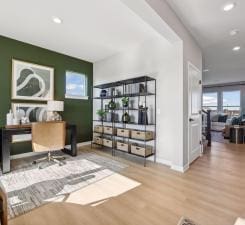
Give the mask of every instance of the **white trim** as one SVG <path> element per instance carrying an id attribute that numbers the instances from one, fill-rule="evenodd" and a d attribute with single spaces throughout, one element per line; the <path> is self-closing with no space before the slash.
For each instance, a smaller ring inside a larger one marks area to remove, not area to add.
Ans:
<path id="1" fill-rule="evenodd" d="M 187 163 L 185 166 L 181 166 L 173 165 L 172 164 L 171 169 L 179 172 L 184 173 L 189 169 L 189 165 Z"/>
<path id="2" fill-rule="evenodd" d="M 158 163 L 171 167 L 172 164 L 171 161 L 163 159 L 164 158 L 157 158 L 156 161 Z M 149 157 L 147 160 L 154 162 L 154 157 L 152 156 L 153 157 Z"/>
<path id="3" fill-rule="evenodd" d="M 89 96 L 77 96 L 69 95 L 65 95 L 65 98 L 68 99 L 75 99 L 84 100 L 88 100 L 89 98 Z"/>
<path id="4" fill-rule="evenodd" d="M 11 155 L 10 157 L 11 161 L 13 159 L 17 159 L 29 157 L 39 155 L 46 154 L 43 152 L 26 152 L 28 153 L 24 153 L 15 155 Z M 78 148 L 83 146 L 90 145 L 91 143 L 91 141 L 87 141 L 89 142 L 85 142 L 77 143 L 77 146 Z M 70 145 L 67 145 L 64 147 L 70 149 L 71 148 Z"/>
<path id="5" fill-rule="evenodd" d="M 187 152 L 188 156 L 188 160 L 187 164 L 183 167 L 180 168 L 180 167 L 176 169 L 178 172 L 178 169 L 182 170 L 184 172 L 189 168 L 190 162 L 190 136 L 189 138 L 190 132 L 190 124 L 189 119 L 191 115 L 190 110 L 190 104 L 192 104 L 193 103 L 189 102 L 190 98 L 190 78 L 189 74 L 190 66 L 191 66 L 198 71 L 201 77 L 201 82 L 202 80 L 202 74 L 200 70 L 193 64 L 192 64 L 189 60 L 187 64 L 188 66 L 188 88 L 187 86 L 188 94 L 188 122 L 187 120 L 188 128 L 188 132 L 187 148 L 188 146 Z M 202 124 L 200 124 L 200 138 L 202 141 Z M 201 143 L 200 154 L 201 154 L 202 149 L 202 145 Z M 201 100 L 201 104 L 200 109 L 202 109 L 202 98 Z M 201 91 L 201 99 L 202 97 L 202 89 Z M 202 117 L 200 122 L 202 123 Z"/>
<path id="6" fill-rule="evenodd" d="M 77 143 L 77 147 L 80 148 L 78 147 L 86 146 L 91 144 L 91 141 L 89 141 L 85 142 Z M 71 149 L 71 145 L 66 145 L 65 148 L 70 149 Z"/>

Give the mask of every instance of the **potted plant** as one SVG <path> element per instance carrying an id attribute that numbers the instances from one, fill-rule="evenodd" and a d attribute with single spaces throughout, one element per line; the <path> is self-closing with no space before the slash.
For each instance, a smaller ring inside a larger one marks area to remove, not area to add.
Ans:
<path id="1" fill-rule="evenodd" d="M 105 117 L 107 113 L 107 112 L 102 109 L 98 109 L 100 110 L 97 110 L 96 114 L 99 116 L 99 120 L 103 120 Z"/>
<path id="2" fill-rule="evenodd" d="M 121 99 L 123 107 L 128 107 L 129 99 L 129 97 L 124 97 Z"/>

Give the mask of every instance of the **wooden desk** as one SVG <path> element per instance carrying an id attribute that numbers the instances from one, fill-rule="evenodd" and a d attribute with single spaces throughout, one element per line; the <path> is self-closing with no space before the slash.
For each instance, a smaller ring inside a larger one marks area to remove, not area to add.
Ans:
<path id="1" fill-rule="evenodd" d="M 31 134 L 31 125 L 25 125 L 23 126 L 10 126 L 1 128 L 1 139 L 0 137 L 1 143 L 0 145 L 1 149 L 1 164 L 2 172 L 5 173 L 10 172 L 10 149 L 12 141 L 12 136 L 14 135 L 27 134 Z M 77 140 L 77 134 L 76 125 L 67 124 L 66 127 L 66 131 L 70 131 L 70 135 L 71 149 L 63 149 L 62 151 L 72 156 L 76 156 L 77 154 L 77 143 L 76 138 Z"/>

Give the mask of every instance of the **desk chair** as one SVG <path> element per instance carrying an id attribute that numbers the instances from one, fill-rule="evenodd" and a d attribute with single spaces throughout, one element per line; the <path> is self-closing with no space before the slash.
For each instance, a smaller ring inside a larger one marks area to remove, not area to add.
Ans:
<path id="1" fill-rule="evenodd" d="M 65 157 L 61 156 L 52 156 L 50 152 L 64 149 L 65 145 L 66 133 L 66 123 L 62 121 L 56 121 L 54 122 L 41 122 L 33 123 L 32 126 L 32 147 L 34 152 L 48 152 L 46 157 L 36 160 L 32 163 L 34 164 L 41 163 L 39 162 L 45 161 L 58 163 L 61 167 L 61 165 L 65 164 L 59 160 L 65 160 Z M 41 165 L 39 168 L 42 169 Z"/>

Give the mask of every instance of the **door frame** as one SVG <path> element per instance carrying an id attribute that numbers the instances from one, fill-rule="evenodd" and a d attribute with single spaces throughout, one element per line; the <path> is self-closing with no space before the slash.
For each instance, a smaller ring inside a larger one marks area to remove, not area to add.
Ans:
<path id="1" fill-rule="evenodd" d="M 190 100 L 189 96 L 190 92 L 189 93 L 190 85 L 190 81 L 189 76 L 190 66 L 196 69 L 201 76 L 201 83 L 202 81 L 202 76 L 201 72 L 194 64 L 189 61 L 188 62 L 188 66 L 187 71 L 188 77 L 188 121 L 187 119 L 188 127 L 188 167 L 190 164 L 190 127 L 189 123 L 190 113 L 190 106 L 191 102 L 189 100 Z M 202 139 L 202 125 L 201 123 L 200 130 L 200 136 Z M 201 157 L 202 151 L 202 147 L 201 145 L 200 155 Z M 201 90 L 201 98 L 202 96 L 202 88 Z M 202 98 L 201 100 L 201 108 L 202 106 Z"/>

